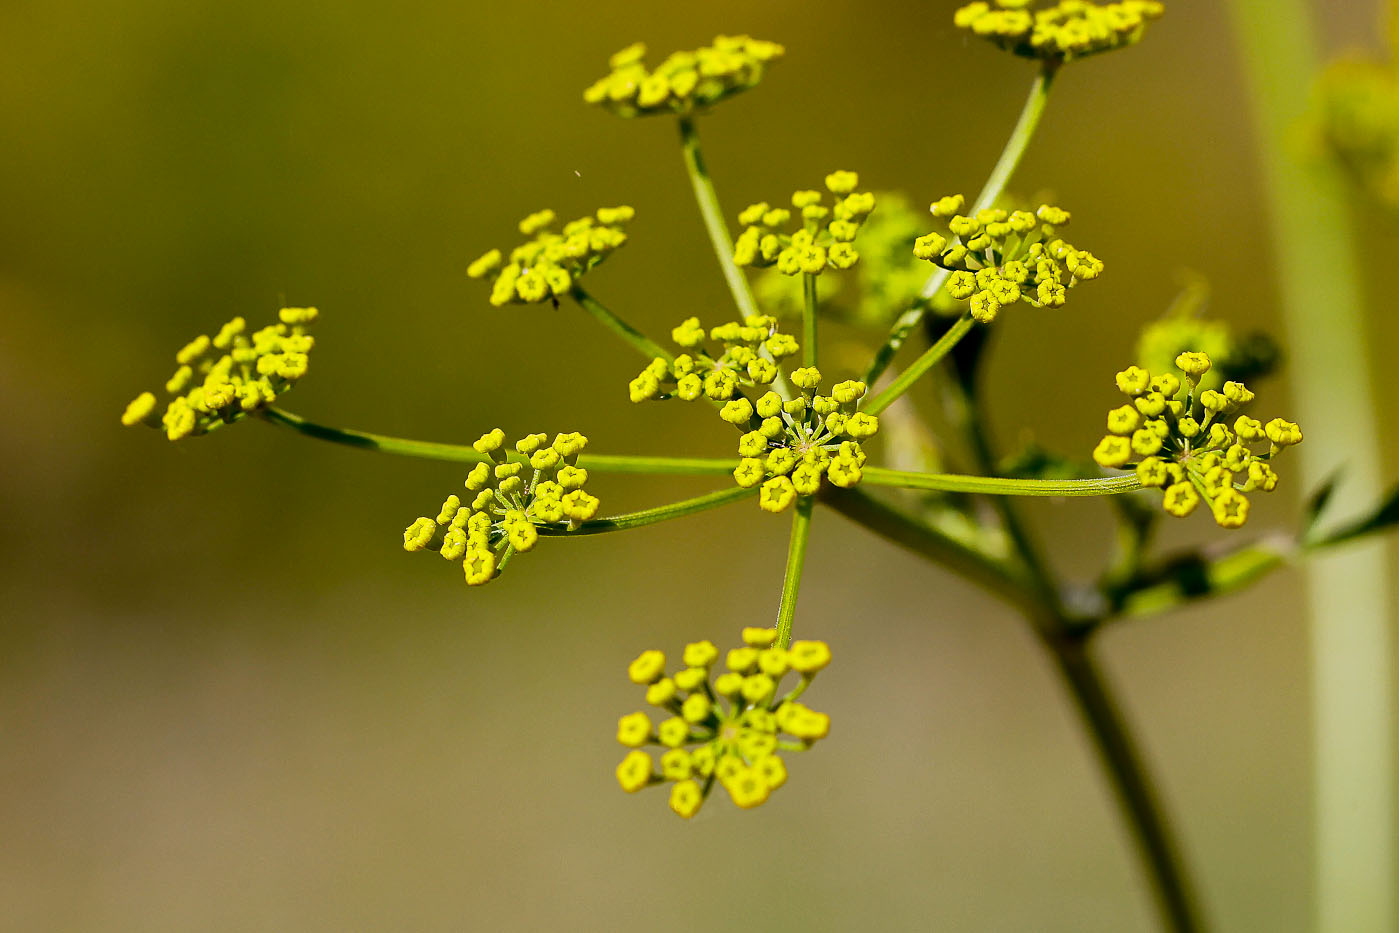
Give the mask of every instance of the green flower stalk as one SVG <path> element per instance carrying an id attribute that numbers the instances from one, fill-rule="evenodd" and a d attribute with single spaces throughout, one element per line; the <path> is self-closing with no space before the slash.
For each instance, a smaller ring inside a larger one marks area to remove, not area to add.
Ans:
<path id="1" fill-rule="evenodd" d="M 1051 5 L 1028 0 L 993 0 L 993 2 L 975 2 L 956 10 L 954 24 L 1019 56 L 1053 62 L 1063 62 L 1132 45 L 1142 40 L 1149 22 L 1164 14 L 1164 5 L 1153 0 L 1124 0 L 1115 3 L 1099 4 L 1082 0 L 1062 0 Z"/>
<path id="2" fill-rule="evenodd" d="M 545 434 L 532 434 L 515 443 L 516 452 L 528 458 L 527 464 L 507 457 L 504 432 L 497 428 L 483 435 L 473 446 L 491 462 L 475 464 L 465 480 L 466 506 L 460 496 L 450 495 L 435 518 L 419 517 L 404 531 L 403 544 L 405 551 L 435 550 L 446 560 L 461 563 L 468 585 L 482 585 L 496 578 L 513 554 L 531 551 L 540 537 L 540 525 L 549 531 L 576 528 L 596 514 L 600 501 L 582 489 L 589 476 L 586 470 L 577 466 L 578 456 L 586 446 L 588 438 L 576 433 L 558 434 L 550 445 Z"/>
<path id="3" fill-rule="evenodd" d="M 468 266 L 467 275 L 475 279 L 489 279 L 492 286 L 489 302 L 497 307 L 513 303 L 529 304 L 551 302 L 557 305 L 559 298 L 570 293 L 579 279 L 626 242 L 625 225 L 634 218 L 634 210 L 627 205 L 613 208 L 600 208 L 595 215 L 582 217 L 565 224 L 559 232 L 555 232 L 556 214 L 551 210 L 541 210 L 526 217 L 519 223 L 519 232 L 531 239 L 511 250 L 507 263 L 499 249 L 491 249 Z"/>
<path id="4" fill-rule="evenodd" d="M 1069 223 L 1070 213 L 1058 207 L 1043 204 L 1034 212 L 988 208 L 966 217 L 960 213 L 965 203 L 961 194 L 940 199 L 930 207 L 934 217 L 945 218 L 951 239 L 933 231 L 914 243 L 914 255 L 951 272 L 945 287 L 952 299 L 969 301 L 969 313 L 978 323 L 991 323 L 1001 309 L 1023 300 L 1035 307 L 1060 307 L 1066 302 L 1068 289 L 1101 276 L 1104 266 L 1092 253 L 1078 249 L 1058 236 L 1058 230 Z"/>
<path id="5" fill-rule="evenodd" d="M 1255 395 L 1240 382 L 1224 382 L 1221 391 L 1199 388 L 1199 380 L 1211 370 L 1211 361 L 1205 353 L 1191 352 L 1177 356 L 1176 366 L 1184 378 L 1168 373 L 1154 376 L 1141 367 L 1130 367 L 1116 375 L 1117 387 L 1131 402 L 1108 412 L 1108 433 L 1092 453 L 1097 464 L 1109 469 L 1133 467 L 1143 487 L 1164 489 L 1163 510 L 1180 518 L 1190 514 L 1203 500 L 1221 527 L 1238 528 L 1246 522 L 1250 504 L 1244 493 L 1275 490 L 1278 478 L 1270 463 L 1283 449 L 1301 442 L 1303 436 L 1297 425 L 1277 417 L 1266 424 L 1241 413 L 1230 424 L 1229 418 L 1253 400 Z"/>
<path id="6" fill-rule="evenodd" d="M 720 653 L 711 641 L 687 644 L 682 657 L 683 666 L 668 676 L 663 652 L 646 650 L 629 665 L 628 678 L 644 688 L 647 703 L 671 715 L 655 725 L 646 712 L 639 711 L 620 717 L 616 739 L 630 750 L 615 771 L 622 790 L 632 794 L 654 784 L 671 782 L 670 807 L 678 815 L 689 820 L 700 808 L 718 783 L 737 806 L 746 810 L 760 805 L 787 780 L 787 768 L 778 751 L 805 751 L 829 733 L 829 717 L 797 702 L 817 673 L 829 664 L 832 653 L 823 641 L 797 641 L 787 650 L 776 645 L 777 630 L 769 628 L 744 628 L 744 646 L 730 650 L 725 657 L 724 672 L 710 679 Z M 783 694 L 781 684 L 790 673 L 796 675 L 796 684 Z M 657 762 L 644 748 L 650 744 L 664 749 Z"/>
<path id="7" fill-rule="evenodd" d="M 686 115 L 701 110 L 757 85 L 761 80 L 769 63 L 779 59 L 785 51 L 780 44 L 740 36 L 717 36 L 711 45 L 691 51 L 674 52 L 652 71 L 643 64 L 647 49 L 643 43 L 636 43 L 614 54 L 609 61 L 611 72 L 587 88 L 583 94 L 585 102 L 603 107 L 622 117 L 648 116 L 661 114 Z"/>
<path id="8" fill-rule="evenodd" d="M 242 316 L 230 320 L 212 337 L 200 335 L 176 353 L 177 368 L 163 388 L 169 399 L 163 410 L 153 392 L 143 392 L 127 406 L 121 419 L 124 425 L 144 424 L 163 428 L 170 441 L 201 435 L 265 409 L 306 375 L 314 339 L 306 330 L 319 316 L 316 308 L 282 308 L 278 322 L 249 334 Z"/>

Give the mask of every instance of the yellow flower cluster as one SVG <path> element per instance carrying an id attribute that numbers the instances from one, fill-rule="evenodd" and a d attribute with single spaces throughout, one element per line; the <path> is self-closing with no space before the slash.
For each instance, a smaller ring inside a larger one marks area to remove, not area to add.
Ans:
<path id="1" fill-rule="evenodd" d="M 822 376 L 814 366 L 793 370 L 790 381 L 801 393 L 787 402 L 771 390 L 753 402 L 744 396 L 727 402 L 720 411 L 720 417 L 744 431 L 737 448 L 741 459 L 733 474 L 737 485 L 748 489 L 761 483 L 759 507 L 777 514 L 792 505 L 798 497 L 818 494 L 824 479 L 844 489 L 860 482 L 866 457 L 860 443 L 878 433 L 879 418 L 856 410 L 867 389 L 865 383 L 852 380 L 836 384 L 829 395 L 816 394 Z"/>
<path id="2" fill-rule="evenodd" d="M 306 372 L 314 340 L 306 330 L 319 316 L 316 308 L 281 308 L 279 322 L 248 334 L 245 320 L 239 316 L 226 323 L 214 336 L 200 335 L 176 353 L 177 369 L 163 387 L 170 398 L 162 411 L 154 393 L 144 392 L 128 405 L 121 419 L 124 425 L 144 424 L 163 428 L 171 441 L 206 433 L 265 408 L 293 386 Z"/>
<path id="3" fill-rule="evenodd" d="M 1000 47 L 1023 57 L 1063 62 L 1135 44 L 1144 36 L 1148 22 L 1163 16 L 1164 6 L 1155 0 L 1124 0 L 1103 4 L 1080 0 L 1060 0 L 1052 5 L 1038 3 L 1034 0 L 979 0 L 957 10 L 954 15 L 954 25 L 993 42 Z"/>
<path id="4" fill-rule="evenodd" d="M 629 396 L 633 402 L 677 398 L 692 402 L 702 397 L 717 401 L 728 401 L 739 395 L 742 388 L 761 388 L 772 384 L 778 376 L 778 361 L 799 352 L 799 345 L 791 335 L 778 332 L 778 321 L 773 316 L 749 316 L 742 322 L 730 322 L 705 330 L 696 317 L 689 318 L 671 331 L 672 340 L 686 351 L 670 360 L 657 356 L 629 385 Z M 707 346 L 707 341 L 720 347 Z"/>
<path id="5" fill-rule="evenodd" d="M 692 51 L 671 53 L 653 72 L 643 62 L 647 50 L 644 44 L 636 43 L 614 54 L 609 61 L 610 73 L 587 88 L 582 96 L 587 103 L 601 106 L 620 116 L 629 117 L 663 114 L 688 114 L 755 86 L 760 82 L 768 64 L 782 56 L 785 51 L 781 45 L 740 35 L 716 37 L 712 45 Z"/>
<path id="6" fill-rule="evenodd" d="M 818 301 L 823 319 L 836 319 L 860 327 L 887 329 L 903 310 L 923 302 L 920 292 L 927 279 L 926 268 L 907 260 L 913 243 L 922 232 L 925 214 L 900 192 L 875 192 L 878 208 L 861 225 L 859 233 L 859 262 L 849 275 L 823 276 L 818 280 Z M 759 306 L 780 318 L 799 317 L 803 312 L 803 293 L 792 287 L 791 279 L 774 268 L 767 268 L 752 281 Z"/>
<path id="7" fill-rule="evenodd" d="M 717 781 L 740 808 L 755 808 L 786 782 L 787 768 L 778 751 L 804 751 L 829 733 L 829 717 L 797 702 L 817 673 L 831 661 L 829 646 L 819 641 L 797 641 L 787 650 L 776 646 L 774 629 L 744 628 L 744 646 L 726 652 L 723 672 L 710 681 L 711 670 L 719 659 L 719 650 L 709 640 L 687 644 L 680 669 L 667 676 L 665 655 L 656 649 L 641 653 L 628 668 L 629 680 L 646 688 L 646 702 L 671 715 L 655 725 L 642 710 L 619 718 L 617 741 L 631 749 L 615 771 L 622 790 L 633 793 L 653 784 L 671 782 L 670 807 L 686 820 L 696 814 Z M 800 679 L 787 693 L 779 695 L 780 684 L 789 672 Z M 660 745 L 659 769 L 644 745 Z"/>
<path id="8" fill-rule="evenodd" d="M 792 220 L 793 210 L 771 207 L 766 201 L 750 205 L 739 214 L 738 221 L 746 227 L 735 242 L 734 259 L 737 265 L 760 268 L 775 265 L 782 274 L 793 276 L 800 274 L 818 275 L 828 267 L 843 270 L 853 267 L 860 259 L 853 242 L 862 224 L 875 208 L 875 198 L 872 193 L 854 191 L 859 182 L 857 173 L 838 170 L 826 176 L 826 188 L 834 197 L 833 205 L 825 206 L 822 192 L 815 190 L 796 191 L 790 202 L 800 217 L 801 227 L 790 234 L 782 232 Z"/>
<path id="9" fill-rule="evenodd" d="M 986 208 L 969 217 L 961 214 L 965 202 L 961 194 L 942 198 L 931 205 L 933 216 L 946 220 L 951 239 L 935 232 L 919 237 L 914 244 L 914 255 L 952 272 L 945 289 L 956 300 L 970 300 L 970 315 L 980 323 L 991 323 L 1001 309 L 1022 299 L 1035 307 L 1060 307 L 1065 303 L 1068 289 L 1101 276 L 1104 264 L 1091 253 L 1077 248 L 1057 236 L 1057 230 L 1070 222 L 1069 212 L 1055 206 L 1041 205 L 1036 212 Z"/>
<path id="10" fill-rule="evenodd" d="M 1297 425 L 1279 418 L 1264 423 L 1240 413 L 1230 425 L 1227 418 L 1252 401 L 1255 395 L 1240 382 L 1224 382 L 1221 390 L 1199 389 L 1199 380 L 1209 372 L 1213 363 L 1204 352 L 1181 353 L 1174 362 L 1182 377 L 1169 373 L 1154 376 L 1136 365 L 1116 374 L 1117 388 L 1131 400 L 1108 413 L 1108 433 L 1092 453 L 1099 466 L 1121 470 L 1133 466 L 1143 486 L 1164 489 L 1163 508 L 1169 513 L 1183 518 L 1205 501 L 1219 526 L 1240 528 L 1248 517 L 1249 501 L 1243 493 L 1273 490 L 1279 480 L 1270 463 L 1283 449 L 1301 442 L 1302 433 Z"/>
<path id="11" fill-rule="evenodd" d="M 530 434 L 515 444 L 516 456 L 507 455 L 504 433 L 496 428 L 476 441 L 473 447 L 490 461 L 476 464 L 465 479 L 466 505 L 458 495 L 449 495 L 435 518 L 419 517 L 404 532 L 405 551 L 435 550 L 449 561 L 461 561 L 468 585 L 481 585 L 495 578 L 513 554 L 532 550 L 538 539 L 537 525 L 566 525 L 572 527 L 595 516 L 600 502 L 583 489 L 589 474 L 575 464 L 588 439 L 578 433 L 558 434 L 550 445 L 545 434 Z"/>
<path id="12" fill-rule="evenodd" d="M 506 263 L 499 249 L 492 249 L 470 264 L 466 273 L 473 279 L 490 278 L 492 285 L 490 302 L 497 307 L 512 303 L 557 303 L 559 296 L 567 294 L 577 280 L 627 241 L 624 226 L 634 218 L 634 210 L 627 205 L 613 208 L 600 208 L 595 215 L 582 217 L 565 224 L 560 232 L 555 232 L 556 214 L 551 210 L 540 210 L 519 222 L 519 231 L 530 239 L 512 250 Z"/>

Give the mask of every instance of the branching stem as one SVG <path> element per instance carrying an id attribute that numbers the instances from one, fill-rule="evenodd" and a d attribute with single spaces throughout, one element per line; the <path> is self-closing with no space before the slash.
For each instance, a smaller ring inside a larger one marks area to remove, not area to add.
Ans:
<path id="1" fill-rule="evenodd" d="M 648 509 L 585 521 L 574 528 L 560 528 L 556 526 L 537 526 L 541 536 L 571 537 L 597 534 L 634 528 L 691 515 L 742 500 L 756 494 L 757 490 L 733 486 L 692 498 Z"/>
<path id="2" fill-rule="evenodd" d="M 800 496 L 796 503 L 791 532 L 788 555 L 777 622 L 777 647 L 789 648 L 792 641 L 792 628 L 804 565 L 814 501 L 814 497 Z"/>
<path id="3" fill-rule="evenodd" d="M 1122 494 L 1142 488 L 1139 480 L 1133 475 L 1105 478 L 1054 480 L 1022 479 L 915 472 L 868 466 L 863 469 L 863 481 L 875 485 L 925 490 L 1007 496 L 1058 497 L 1083 497 Z"/>
<path id="4" fill-rule="evenodd" d="M 649 360 L 659 357 L 669 361 L 673 360 L 673 354 L 651 340 L 618 316 L 576 283 L 570 292 L 570 297 L 585 311 L 605 327 Z"/>
<path id="5" fill-rule="evenodd" d="M 757 305 L 746 276 L 733 260 L 734 248 L 717 195 L 705 164 L 696 127 L 691 117 L 681 117 L 678 122 L 685 165 L 711 243 L 741 317 L 758 315 Z"/>
<path id="6" fill-rule="evenodd" d="M 408 439 L 322 425 L 307 420 L 293 413 L 273 407 L 262 412 L 262 418 L 273 424 L 288 427 L 306 436 L 339 444 L 391 454 L 440 461 L 468 463 L 488 462 L 490 458 L 476 451 L 472 446 Z M 729 475 L 734 468 L 734 459 L 687 458 L 613 455 L 586 453 L 580 456 L 579 465 L 589 470 L 604 473 L 690 475 Z M 527 459 L 511 450 L 508 454 L 509 459 L 522 462 Z"/>
<path id="7" fill-rule="evenodd" d="M 976 321 L 967 313 L 962 315 L 935 343 L 907 368 L 903 370 L 894 381 L 862 408 L 867 412 L 876 416 L 911 388 L 913 384 L 935 365 L 943 359 L 972 328 Z"/>
<path id="8" fill-rule="evenodd" d="M 1045 108 L 1058 66 L 1047 62 L 1036 77 L 1016 124 L 996 164 L 976 199 L 970 213 L 993 206 L 1017 168 L 1035 132 Z M 940 291 L 950 274 L 946 269 L 937 268 L 928 279 L 921 293 L 923 301 L 903 313 L 892 327 L 885 343 L 876 354 L 863 379 L 872 386 L 888 367 L 904 343 L 919 325 L 926 311 L 928 302 Z M 965 335 L 965 331 L 955 339 Z"/>

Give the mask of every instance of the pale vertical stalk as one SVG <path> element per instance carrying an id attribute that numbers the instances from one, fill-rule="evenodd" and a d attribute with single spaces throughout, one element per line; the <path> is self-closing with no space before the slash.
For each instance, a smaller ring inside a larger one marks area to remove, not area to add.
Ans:
<path id="1" fill-rule="evenodd" d="M 1372 390 L 1354 229 L 1346 207 L 1330 196 L 1315 173 L 1298 164 L 1288 153 L 1293 130 L 1303 113 L 1318 64 L 1309 9 L 1305 0 L 1230 0 L 1248 82 L 1270 212 L 1271 241 L 1278 274 L 1299 418 L 1308 438 L 1298 451 L 1304 486 L 1315 487 L 1343 465 L 1346 471 L 1328 513 L 1342 518 L 1381 497 L 1379 422 Z M 1390 933 L 1396 929 L 1396 852 L 1393 793 L 1392 626 L 1388 605 L 1384 544 L 1376 541 L 1308 561 L 1305 570 L 1313 668 L 1317 929 L 1322 933 Z"/>

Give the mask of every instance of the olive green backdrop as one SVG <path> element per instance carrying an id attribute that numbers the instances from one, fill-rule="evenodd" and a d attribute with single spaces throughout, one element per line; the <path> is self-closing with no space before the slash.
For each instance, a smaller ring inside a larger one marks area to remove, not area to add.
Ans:
<path id="1" fill-rule="evenodd" d="M 462 442 L 484 431 L 583 430 L 600 450 L 726 455 L 732 432 L 701 412 L 625 401 L 637 360 L 573 309 L 491 308 L 463 268 L 486 247 L 510 244 L 516 219 L 546 205 L 569 217 L 622 201 L 638 208 L 630 244 L 588 279 L 594 293 L 654 334 L 688 315 L 728 315 L 727 294 L 690 198 L 670 120 L 620 122 L 579 99 L 613 50 L 642 38 L 659 54 L 737 30 L 786 43 L 789 53 L 759 89 L 723 105 L 701 125 L 729 213 L 851 167 L 875 189 L 903 188 L 917 201 L 979 187 L 1019 110 L 1033 68 L 955 32 L 949 3 L 843 2 L 297 4 L 174 0 L 63 3 L 11 0 L 0 9 L 0 799 L 0 927 L 30 930 L 644 929 L 1126 931 L 1153 929 L 1145 886 L 1094 759 L 1058 684 L 1014 616 L 976 591 L 820 511 L 796 627 L 832 643 L 838 658 L 810 698 L 835 718 L 830 740 L 790 762 L 790 784 L 752 814 L 715 801 L 691 824 L 672 817 L 659 790 L 629 798 L 615 786 L 615 720 L 641 700 L 622 670 L 637 651 L 707 636 L 721 643 L 775 613 L 788 525 L 747 505 L 629 534 L 541 545 L 490 587 L 468 591 L 454 567 L 400 551 L 400 529 L 460 485 L 461 468 L 332 448 L 256 422 L 177 445 L 117 423 L 126 400 L 165 378 L 174 348 L 237 313 L 262 321 L 284 302 L 322 308 L 311 375 L 285 403 L 315 421 Z M 1213 310 L 1245 330 L 1277 323 L 1245 100 L 1223 11 L 1214 3 L 1180 0 L 1140 47 L 1067 68 L 1019 177 L 1022 190 L 1052 189 L 1075 214 L 1076 239 L 1108 261 L 1107 275 L 1060 313 L 1007 313 L 991 375 L 997 433 L 1090 450 L 1139 326 L 1171 302 L 1184 269 L 1213 280 Z M 1311 906 L 1307 670 L 1297 575 L 1283 572 L 1246 596 L 1106 633 L 1100 648 L 1158 775 L 1209 910 L 1222 930 L 1304 931 Z M 1073 499 L 1031 508 L 1065 570 L 1091 571 L 1111 544 L 1104 504 Z M 1399 347 L 1393 308 L 1395 221 L 1365 220 L 1378 349 Z M 706 483 L 598 477 L 605 512 L 622 511 L 705 489 Z M 1360 3 L 1327 3 L 1331 46 L 1366 41 L 1375 11 Z M 1259 527 L 1293 520 L 1300 491 L 1292 484 L 1254 514 Z M 1223 538 L 1200 517 L 1170 526 L 1169 541 Z M 1259 392 L 1268 412 L 1287 412 L 1285 379 Z M 1385 390 L 1388 419 L 1399 415 L 1392 372 Z"/>

